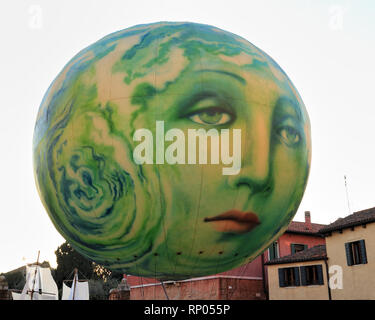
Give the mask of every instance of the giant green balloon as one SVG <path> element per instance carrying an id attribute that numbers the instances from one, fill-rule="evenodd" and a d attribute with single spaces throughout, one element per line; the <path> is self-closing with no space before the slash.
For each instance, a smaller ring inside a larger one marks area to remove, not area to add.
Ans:
<path id="1" fill-rule="evenodd" d="M 162 279 L 183 279 L 223 272 L 251 261 L 284 232 L 297 210 L 305 189 L 309 172 L 311 155 L 310 126 L 308 115 L 299 94 L 285 73 L 268 55 L 241 37 L 214 27 L 202 24 L 161 22 L 133 27 L 108 35 L 80 52 L 66 65 L 48 89 L 39 110 L 33 138 L 34 173 L 40 197 L 55 227 L 76 250 L 99 264 L 131 274 Z M 189 131 L 199 133 L 195 148 L 189 137 Z M 234 138 L 236 129 L 240 140 Z M 207 159 L 200 157 L 206 151 Z"/>

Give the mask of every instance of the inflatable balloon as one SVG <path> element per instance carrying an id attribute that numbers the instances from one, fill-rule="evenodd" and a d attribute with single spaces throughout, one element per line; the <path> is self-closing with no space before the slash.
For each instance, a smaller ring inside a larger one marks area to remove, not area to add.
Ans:
<path id="1" fill-rule="evenodd" d="M 311 155 L 310 124 L 306 109 L 297 91 L 285 73 L 268 55 L 241 37 L 214 27 L 202 24 L 161 22 L 133 27 L 108 35 L 80 52 L 66 65 L 48 89 L 39 109 L 33 139 L 34 172 L 40 197 L 56 229 L 76 250 L 90 259 L 111 269 L 141 276 L 175 280 L 219 273 L 247 263 L 263 252 L 271 243 L 284 232 L 297 210 L 305 189 L 309 172 Z"/>

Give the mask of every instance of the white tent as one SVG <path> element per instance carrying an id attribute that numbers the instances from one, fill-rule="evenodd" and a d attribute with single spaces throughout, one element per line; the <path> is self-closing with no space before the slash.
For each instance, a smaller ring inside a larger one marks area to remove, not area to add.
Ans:
<path id="1" fill-rule="evenodd" d="M 37 265 L 32 266 L 26 266 L 26 282 L 21 294 L 19 293 L 12 292 L 13 301 L 14 300 L 58 300 L 58 290 L 57 285 L 54 280 L 52 276 L 50 268 L 43 268 Z"/>
<path id="2" fill-rule="evenodd" d="M 75 273 L 71 288 L 69 288 L 64 282 L 63 285 L 63 289 L 62 300 L 89 300 L 89 290 L 88 281 L 79 281 L 78 278 L 78 273 Z"/>

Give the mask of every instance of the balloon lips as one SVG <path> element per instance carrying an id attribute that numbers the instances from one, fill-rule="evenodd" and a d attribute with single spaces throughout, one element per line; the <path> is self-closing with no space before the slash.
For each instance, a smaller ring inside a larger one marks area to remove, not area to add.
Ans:
<path id="1" fill-rule="evenodd" d="M 244 212 L 234 209 L 225 212 L 217 216 L 205 218 L 204 219 L 205 222 L 213 222 L 214 227 L 220 232 L 239 233 L 244 233 L 249 232 L 253 229 L 260 224 L 258 217 L 255 213 L 251 212 Z"/>

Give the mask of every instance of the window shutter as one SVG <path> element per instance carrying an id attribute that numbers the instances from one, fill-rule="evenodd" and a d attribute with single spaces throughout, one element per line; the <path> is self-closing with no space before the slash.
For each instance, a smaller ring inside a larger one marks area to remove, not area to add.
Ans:
<path id="1" fill-rule="evenodd" d="M 295 284 L 296 286 L 300 286 L 300 276 L 299 267 L 296 267 L 294 268 L 295 282 L 296 280 Z"/>
<path id="2" fill-rule="evenodd" d="M 351 243 L 345 243 L 345 249 L 346 253 L 347 263 L 348 266 L 352 266 L 353 264 L 353 258 L 351 250 Z"/>
<path id="3" fill-rule="evenodd" d="M 307 279 L 306 268 L 307 267 L 304 266 L 300 267 L 301 279 L 301 284 L 302 286 L 306 286 L 307 284 Z"/>
<path id="4" fill-rule="evenodd" d="M 284 269 L 285 268 L 280 268 L 278 269 L 279 279 L 279 285 L 280 287 L 284 287 L 286 286 L 285 284 Z"/>
<path id="5" fill-rule="evenodd" d="M 361 260 L 363 264 L 367 264 L 367 257 L 365 244 L 365 240 L 360 240 L 359 243 L 360 241 L 360 246 Z"/>
<path id="6" fill-rule="evenodd" d="M 269 259 L 271 260 L 275 258 L 275 253 L 274 244 L 270 244 L 272 245 L 269 247 Z"/>
<path id="7" fill-rule="evenodd" d="M 291 254 L 294 254 L 295 252 L 295 245 L 293 244 L 291 244 Z"/>
<path id="8" fill-rule="evenodd" d="M 318 265 L 316 266 L 317 270 L 318 284 L 321 285 L 323 285 L 324 284 L 323 271 L 322 265 Z"/>
<path id="9" fill-rule="evenodd" d="M 308 245 L 304 245 L 304 250 L 307 250 L 308 249 Z"/>
<path id="10" fill-rule="evenodd" d="M 279 245 L 277 241 L 276 240 L 274 249 L 275 251 L 275 258 L 279 258 Z"/>

